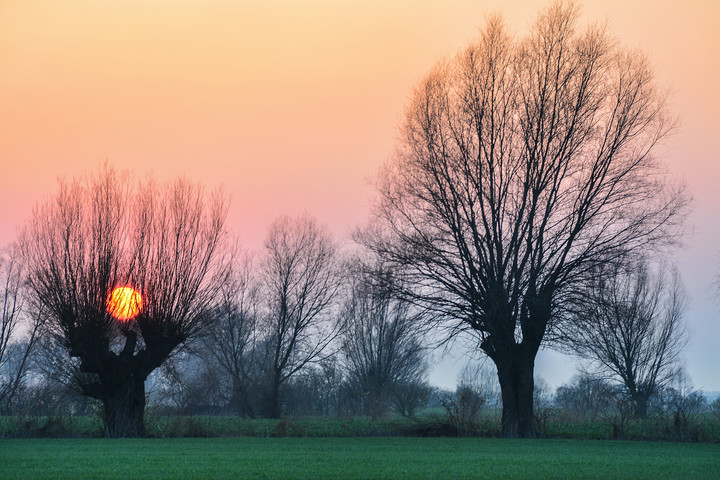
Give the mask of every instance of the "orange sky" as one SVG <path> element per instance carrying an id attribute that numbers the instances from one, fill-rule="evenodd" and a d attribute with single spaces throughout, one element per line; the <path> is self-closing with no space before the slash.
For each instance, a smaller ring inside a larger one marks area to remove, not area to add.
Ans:
<path id="1" fill-rule="evenodd" d="M 159 177 L 189 176 L 211 186 L 221 185 L 233 196 L 229 223 L 248 247 L 260 246 L 268 225 L 277 215 L 307 212 L 330 225 L 339 237 L 365 219 L 372 190 L 366 181 L 391 152 L 398 118 L 412 87 L 442 55 L 451 55 L 473 38 L 486 13 L 500 10 L 520 34 L 548 2 L 544 0 L 427 1 L 413 0 L 253 0 L 0 0 L 0 245 L 10 242 L 36 201 L 55 190 L 57 176 L 73 176 L 106 160 L 142 175 L 150 169 Z M 720 72 L 720 3 L 716 0 L 586 0 L 582 18 L 605 22 L 624 43 L 647 51 L 661 80 L 674 88 L 674 105 L 682 120 L 682 130 L 668 142 L 665 154 L 671 172 L 685 180 L 695 198 L 694 235 L 678 259 L 692 297 L 691 328 L 694 334 L 688 365 L 697 386 L 720 390 L 720 378 L 694 364 L 712 354 L 720 365 L 720 354 L 709 338 L 720 339 L 717 308 L 710 303 L 709 284 L 718 267 L 720 244 L 720 95 L 716 87 Z"/>

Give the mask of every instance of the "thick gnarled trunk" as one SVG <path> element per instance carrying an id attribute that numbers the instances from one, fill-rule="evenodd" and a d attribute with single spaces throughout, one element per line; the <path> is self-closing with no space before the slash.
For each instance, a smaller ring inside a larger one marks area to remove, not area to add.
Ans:
<path id="1" fill-rule="evenodd" d="M 103 396 L 103 419 L 105 436 L 112 438 L 131 437 L 141 437 L 145 434 L 144 425 L 145 391 L 144 378 L 131 374 L 128 377 L 105 386 L 107 394 Z"/>
<path id="2" fill-rule="evenodd" d="M 533 438 L 537 436 L 535 425 L 533 404 L 534 382 L 534 360 L 535 356 L 518 345 L 516 355 L 506 355 L 494 358 L 497 368 L 503 403 L 501 436 L 511 438 Z"/>

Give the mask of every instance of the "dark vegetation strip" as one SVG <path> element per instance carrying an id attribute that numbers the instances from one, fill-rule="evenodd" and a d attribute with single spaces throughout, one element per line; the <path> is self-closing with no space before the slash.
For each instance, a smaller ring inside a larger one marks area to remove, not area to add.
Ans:
<path id="1" fill-rule="evenodd" d="M 500 423 L 495 416 L 488 414 L 472 424 L 459 425 L 448 421 L 446 417 L 424 417 L 417 421 L 399 417 L 385 420 L 371 420 L 361 417 L 342 419 L 318 417 L 305 417 L 281 419 L 244 419 L 237 417 L 209 416 L 146 416 L 146 436 L 153 438 L 246 437 L 309 437 L 313 438 L 374 437 L 402 436 L 411 437 L 497 437 L 500 433 Z M 594 439 L 599 440 L 629 440 L 720 443 L 720 424 L 713 414 L 699 413 L 690 416 L 680 423 L 673 415 L 655 416 L 640 420 L 580 422 L 549 420 L 539 423 L 542 438 Z M 0 438 L 94 438 L 103 436 L 102 422 L 96 417 L 68 416 L 53 416 L 49 417 L 0 417 Z"/>

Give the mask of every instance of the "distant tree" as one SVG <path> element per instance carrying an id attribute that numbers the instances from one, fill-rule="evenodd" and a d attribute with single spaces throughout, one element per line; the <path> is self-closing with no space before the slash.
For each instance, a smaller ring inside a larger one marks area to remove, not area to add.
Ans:
<path id="1" fill-rule="evenodd" d="M 359 258 L 350 268 L 352 282 L 349 295 L 342 312 L 344 329 L 341 334 L 342 352 L 348 381 L 363 401 L 367 414 L 374 418 L 382 416 L 396 394 L 406 410 L 411 406 L 410 389 L 419 386 L 427 372 L 427 364 L 425 360 L 425 351 L 418 328 L 421 318 L 420 312 L 412 307 L 408 302 L 396 297 L 393 292 L 396 288 L 393 272 L 378 264 L 364 266 Z"/>
<path id="2" fill-rule="evenodd" d="M 337 335 L 338 329 L 334 307 L 341 283 L 337 248 L 327 229 L 308 217 L 281 217 L 272 224 L 265 245 L 265 256 L 262 266 L 261 281 L 266 309 L 260 326 L 262 339 L 256 346 L 256 357 L 262 372 L 263 383 L 259 386 L 268 417 L 277 418 L 281 415 L 281 390 L 284 384 L 309 363 L 320 360 L 327 347 Z"/>
<path id="3" fill-rule="evenodd" d="M 229 377 L 231 388 L 229 403 L 230 408 L 236 415 L 254 417 L 255 413 L 252 398 L 254 385 L 257 381 L 257 370 L 254 357 L 258 332 L 257 327 L 259 312 L 259 284 L 255 276 L 253 257 L 247 254 L 240 253 L 226 282 L 220 289 L 218 301 L 213 312 L 214 320 L 200 337 L 203 348 L 201 354 Z"/>
<path id="4" fill-rule="evenodd" d="M 482 409 L 486 406 L 490 392 L 486 388 L 489 384 L 481 377 L 484 369 L 480 366 L 468 363 L 461 372 L 455 392 L 449 394 L 443 399 L 442 404 L 446 411 L 447 418 L 450 424 L 456 428 L 459 434 L 470 435 L 476 428 Z"/>
<path id="5" fill-rule="evenodd" d="M 219 193 L 208 196 L 201 187 L 184 180 L 163 184 L 149 180 L 137 186 L 128 174 L 120 174 L 106 164 L 97 174 L 60 182 L 59 191 L 53 198 L 38 206 L 20 236 L 20 246 L 27 269 L 28 287 L 33 301 L 45 309 L 48 316 L 48 332 L 71 359 L 66 367 L 74 369 L 72 376 L 85 394 L 102 401 L 105 432 L 110 437 L 140 436 L 144 433 L 145 380 L 180 344 L 195 336 L 203 329 L 218 292 L 226 280 L 228 267 L 225 251 L 226 234 L 223 227 L 227 210 L 226 202 Z M 140 311 L 134 318 L 119 321 L 108 308 L 109 295 L 116 286 L 131 286 L 143 295 Z"/>
<path id="6" fill-rule="evenodd" d="M 21 287 L 22 281 L 21 268 L 18 262 L 17 255 L 13 255 L 13 251 L 4 251 L 0 252 L 0 362 L 0 408 L 7 403 L 7 399 L 16 388 L 20 379 L 22 369 L 18 368 L 11 360 L 15 360 L 16 354 L 12 355 L 12 342 L 16 337 L 16 330 L 20 321 L 22 305 Z"/>
<path id="7" fill-rule="evenodd" d="M 27 373 L 31 358 L 36 348 L 44 318 L 44 312 L 25 301 L 23 289 L 25 278 L 25 273 L 20 258 L 20 253 L 15 244 L 0 252 L 0 412 L 10 409 L 15 395 Z"/>
<path id="8" fill-rule="evenodd" d="M 196 340 L 183 346 L 181 350 L 172 354 L 149 378 L 153 380 L 151 385 L 155 387 L 149 399 L 155 402 L 155 406 L 166 407 L 171 407 L 170 411 L 183 415 L 193 415 L 225 413 L 229 398 L 227 394 L 229 389 L 226 373 L 213 362 L 208 362 L 206 357 L 198 350 L 202 345 Z"/>
<path id="9" fill-rule="evenodd" d="M 660 387 L 660 407 L 664 410 L 672 413 L 672 424 L 665 427 L 671 431 L 673 441 L 698 442 L 701 430 L 705 429 L 700 425 L 708 420 L 707 416 L 698 414 L 707 410 L 708 400 L 702 392 L 694 389 L 690 377 L 682 369 L 673 379 L 670 386 Z"/>
<path id="10" fill-rule="evenodd" d="M 440 62 L 416 88 L 408 105 L 396 155 L 379 174 L 378 188 L 380 196 L 372 226 L 359 240 L 401 271 L 412 303 L 425 307 L 453 336 L 465 331 L 477 337 L 480 349 L 496 363 L 503 401 L 502 435 L 508 437 L 534 437 L 533 402 L 534 361 L 566 297 L 601 265 L 675 241 L 688 203 L 683 188 L 670 185 L 659 162 L 653 156 L 654 147 L 674 128 L 664 95 L 658 88 L 647 60 L 641 53 L 625 50 L 599 26 L 578 29 L 578 9 L 570 2 L 556 2 L 540 15 L 527 37 L 510 36 L 500 19 L 492 16 L 475 42 L 451 60 Z"/>
<path id="11" fill-rule="evenodd" d="M 555 405 L 569 415 L 576 421 L 586 419 L 594 423 L 601 414 L 612 409 L 615 404 L 616 388 L 604 379 L 586 374 L 582 374 L 573 378 L 570 384 L 564 384 L 557 388 L 554 397 Z"/>
<path id="12" fill-rule="evenodd" d="M 340 406 L 341 392 L 343 385 L 343 373 L 334 354 L 306 367 L 292 378 L 286 385 L 283 406 L 287 415 L 315 415 L 326 416 L 337 414 Z"/>
<path id="13" fill-rule="evenodd" d="M 344 374 L 337 360 L 337 354 L 327 357 L 318 363 L 316 369 L 319 382 L 318 391 L 320 396 L 319 401 L 320 409 L 318 413 L 325 416 L 332 414 L 340 415 L 342 388 L 344 378 Z"/>
<path id="14" fill-rule="evenodd" d="M 710 408 L 716 418 L 716 419 L 720 421 L 720 397 L 718 397 L 711 403 Z"/>
<path id="15" fill-rule="evenodd" d="M 633 268 L 616 270 L 612 277 L 600 276 L 598 281 L 590 283 L 588 294 L 581 298 L 566 327 L 568 347 L 578 355 L 593 362 L 601 373 L 616 378 L 625 388 L 636 406 L 635 416 L 646 417 L 648 400 L 658 388 L 664 386 L 678 374 L 680 354 L 686 343 L 686 337 L 682 321 L 686 300 L 677 271 L 670 275 L 663 273 L 664 267 L 659 267 L 657 272 L 652 272 L 645 263 Z"/>
<path id="16" fill-rule="evenodd" d="M 392 392 L 392 403 L 394 408 L 397 413 L 404 417 L 414 419 L 418 409 L 427 406 L 429 400 L 432 393 L 432 388 L 427 380 L 417 379 L 415 380 L 403 381 L 395 385 Z"/>

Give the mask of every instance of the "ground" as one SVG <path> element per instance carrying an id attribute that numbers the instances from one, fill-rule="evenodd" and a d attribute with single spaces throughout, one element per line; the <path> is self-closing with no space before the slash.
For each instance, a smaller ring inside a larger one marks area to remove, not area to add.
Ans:
<path id="1" fill-rule="evenodd" d="M 512 440 L 492 438 L 414 438 L 392 437 L 356 438 L 240 438 L 158 439 L 0 439 L 0 477 L 4 479 L 148 479 L 263 478 L 308 479 L 340 478 L 357 479 L 435 479 L 440 478 L 517 479 L 524 478 L 585 479 L 717 479 L 720 471 L 720 444 L 681 444 L 666 442 L 645 442 L 549 439 L 539 440 Z"/>

